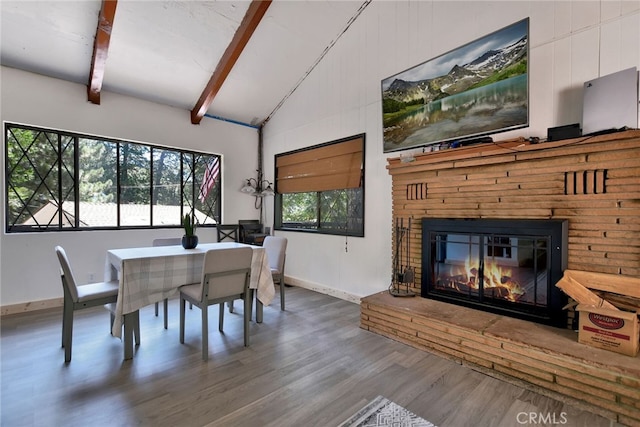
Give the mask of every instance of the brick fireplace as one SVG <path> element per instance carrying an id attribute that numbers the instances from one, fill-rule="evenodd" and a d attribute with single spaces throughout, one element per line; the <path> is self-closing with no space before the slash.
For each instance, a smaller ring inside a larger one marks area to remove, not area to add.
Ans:
<path id="1" fill-rule="evenodd" d="M 415 271 L 415 283 L 411 288 L 418 298 L 394 298 L 386 291 L 362 299 L 361 327 L 407 344 L 454 359 L 495 376 L 521 383 L 540 391 L 577 400 L 624 424 L 640 424 L 640 355 L 634 358 L 584 346 L 578 343 L 575 333 L 568 329 L 572 323 L 571 315 L 564 329 L 513 318 L 506 312 L 490 313 L 450 304 L 441 298 L 437 301 L 420 297 L 423 285 L 431 274 L 423 269 L 426 247 L 436 251 L 439 245 L 423 241 L 423 220 L 551 220 L 565 222 L 567 231 L 566 262 L 564 268 L 640 278 L 640 130 L 631 130 L 612 134 L 530 145 L 526 140 L 512 140 L 388 159 L 388 170 L 392 177 L 393 224 L 400 220 L 412 224 L 409 266 Z M 497 248 L 483 250 L 501 255 L 507 254 L 500 236 L 496 236 Z"/>

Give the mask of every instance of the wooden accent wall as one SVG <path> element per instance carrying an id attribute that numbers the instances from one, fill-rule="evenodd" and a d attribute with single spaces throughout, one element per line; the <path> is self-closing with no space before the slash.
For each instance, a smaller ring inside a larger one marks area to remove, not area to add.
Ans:
<path id="1" fill-rule="evenodd" d="M 411 217 L 411 264 L 416 270 L 415 292 L 420 292 L 421 268 L 421 218 L 568 219 L 569 230 L 568 269 L 640 277 L 640 130 L 633 130 L 606 135 L 532 144 L 524 140 L 513 140 L 394 158 L 389 158 L 387 168 L 392 177 L 393 226 L 398 218 L 403 218 L 405 227 Z"/>

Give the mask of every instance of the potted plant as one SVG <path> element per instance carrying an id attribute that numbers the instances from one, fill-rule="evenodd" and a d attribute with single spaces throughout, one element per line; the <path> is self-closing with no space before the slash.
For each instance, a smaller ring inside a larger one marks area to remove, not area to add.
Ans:
<path id="1" fill-rule="evenodd" d="M 198 243 L 198 237 L 195 233 L 197 226 L 195 218 L 188 214 L 185 214 L 182 223 L 185 233 L 182 239 L 182 246 L 186 249 L 192 249 L 196 247 Z"/>

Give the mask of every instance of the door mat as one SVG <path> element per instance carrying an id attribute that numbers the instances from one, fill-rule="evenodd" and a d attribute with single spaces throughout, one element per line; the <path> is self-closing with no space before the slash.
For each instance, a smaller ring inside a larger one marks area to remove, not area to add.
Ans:
<path id="1" fill-rule="evenodd" d="M 406 427 L 436 427 L 436 426 L 411 412 L 399 405 L 381 396 L 378 396 L 346 421 L 342 423 L 339 427 L 374 427 L 383 426 Z"/>

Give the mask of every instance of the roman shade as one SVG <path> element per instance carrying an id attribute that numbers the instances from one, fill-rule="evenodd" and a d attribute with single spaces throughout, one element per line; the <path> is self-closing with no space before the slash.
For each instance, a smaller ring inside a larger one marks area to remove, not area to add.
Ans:
<path id="1" fill-rule="evenodd" d="M 316 192 L 362 187 L 364 142 L 364 134 L 362 134 L 311 148 L 282 154 L 276 156 L 276 188 L 278 193 Z"/>

